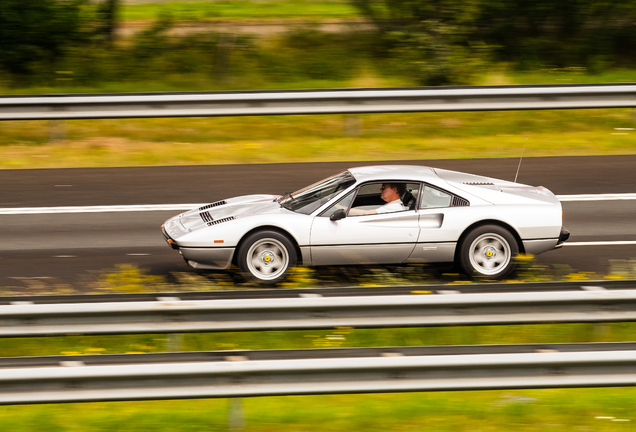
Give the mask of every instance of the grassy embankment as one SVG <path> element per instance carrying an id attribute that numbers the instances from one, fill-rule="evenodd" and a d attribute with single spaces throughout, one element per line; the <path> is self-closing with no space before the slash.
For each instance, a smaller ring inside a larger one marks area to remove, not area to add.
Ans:
<path id="1" fill-rule="evenodd" d="M 529 112 L 367 114 L 347 118 L 341 115 L 319 116 L 253 117 L 99 120 L 66 121 L 66 142 L 49 142 L 49 122 L 3 122 L 0 126 L 0 169 L 35 168 L 220 164 L 377 160 L 518 157 L 526 144 L 525 157 L 627 154 L 636 154 L 636 132 L 627 129 L 636 127 L 631 109 L 608 110 L 542 111 Z M 359 122 L 360 134 L 347 136 L 346 122 Z"/>
<path id="2" fill-rule="evenodd" d="M 525 432 L 541 430 L 547 432 L 578 431 L 611 432 L 634 431 L 633 407 L 636 403 L 636 390 L 632 388 L 611 388 L 607 389 L 592 389 L 461 392 L 310 396 L 268 397 L 242 400 L 246 423 L 245 432 L 314 431 L 318 432 L 381 431 L 432 431 L 439 432 L 516 431 Z M 175 431 L 227 431 L 228 399 L 182 401 L 130 402 L 0 407 L 0 421 L 3 427 L 13 432 L 57 432 L 80 431 L 100 432 Z"/>

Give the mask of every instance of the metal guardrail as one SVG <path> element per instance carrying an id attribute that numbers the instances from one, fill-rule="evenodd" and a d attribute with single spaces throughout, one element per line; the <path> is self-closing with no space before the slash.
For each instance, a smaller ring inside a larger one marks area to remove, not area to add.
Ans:
<path id="1" fill-rule="evenodd" d="M 19 365 L 0 367 L 0 404 L 68 403 L 73 402 L 263 396 L 356 393 L 472 390 L 497 389 L 632 386 L 636 383 L 636 352 L 632 344 L 617 348 L 597 344 L 581 344 L 587 346 L 571 351 L 561 351 L 559 345 L 545 345 L 536 352 L 519 352 L 518 347 L 510 352 L 484 353 L 483 348 L 475 347 L 475 352 L 445 354 L 420 353 L 427 348 L 382 348 L 368 354 L 352 355 L 356 349 L 338 350 L 316 350 L 311 358 L 301 358 L 293 352 L 285 359 L 285 351 L 278 351 L 278 359 L 252 360 L 229 351 L 221 360 L 194 361 L 152 362 L 143 363 L 91 364 L 79 358 L 73 361 L 65 360 L 54 366 Z"/>
<path id="2" fill-rule="evenodd" d="M 147 302 L 82 303 L 72 304 L 18 304 L 0 306 L 0 337 L 21 337 L 78 334 L 130 334 L 277 330 L 304 329 L 327 329 L 339 327 L 379 328 L 383 327 L 535 324 L 542 323 L 636 321 L 636 290 L 607 290 L 588 287 L 588 291 L 573 291 L 461 294 L 451 292 L 441 295 L 398 295 L 339 297 L 323 297 L 316 294 L 295 298 L 246 299 L 230 300 L 196 300 L 184 301 L 177 298 L 161 298 L 157 301 Z"/>
<path id="3" fill-rule="evenodd" d="M 624 84 L 501 86 L 413 88 L 341 89 L 318 90 L 235 92 L 154 93 L 124 94 L 6 96 L 0 97 L 0 120 L 48 120 L 120 118 L 232 116 L 364 113 L 511 110 L 611 108 L 625 108 L 636 107 L 636 83 Z"/>

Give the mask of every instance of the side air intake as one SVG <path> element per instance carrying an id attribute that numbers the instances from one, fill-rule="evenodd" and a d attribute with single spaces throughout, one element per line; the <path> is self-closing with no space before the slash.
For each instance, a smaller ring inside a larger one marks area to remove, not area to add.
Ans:
<path id="1" fill-rule="evenodd" d="M 221 200 L 223 201 L 218 201 L 204 206 L 199 208 L 200 211 L 206 210 L 211 208 L 216 207 L 223 205 L 227 203 L 225 200 Z"/>
<path id="2" fill-rule="evenodd" d="M 469 201 L 463 198 L 457 197 L 458 196 L 453 196 L 452 202 L 451 205 L 452 207 L 461 206 L 468 206 L 470 205 Z"/>

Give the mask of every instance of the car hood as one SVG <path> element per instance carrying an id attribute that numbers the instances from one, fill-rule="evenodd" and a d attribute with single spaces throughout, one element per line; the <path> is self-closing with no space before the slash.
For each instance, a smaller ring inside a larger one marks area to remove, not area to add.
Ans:
<path id="1" fill-rule="evenodd" d="M 280 195 L 250 195 L 226 199 L 202 206 L 185 212 L 168 220 L 164 226 L 168 234 L 173 238 L 177 238 L 183 235 L 202 228 L 228 222 L 239 217 L 278 211 L 281 207 L 276 200 Z"/>

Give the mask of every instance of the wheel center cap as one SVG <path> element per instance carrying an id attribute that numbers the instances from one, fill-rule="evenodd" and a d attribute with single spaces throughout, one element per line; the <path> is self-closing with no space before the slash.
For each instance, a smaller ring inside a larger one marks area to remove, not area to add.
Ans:
<path id="1" fill-rule="evenodd" d="M 262 254 L 261 258 L 262 260 L 265 265 L 269 265 L 273 263 L 275 259 L 274 255 L 270 252 L 266 252 Z"/>
<path id="2" fill-rule="evenodd" d="M 492 258 L 496 257 L 497 253 L 495 249 L 491 247 L 487 247 L 484 251 L 484 255 L 487 260 L 494 259 Z"/>

